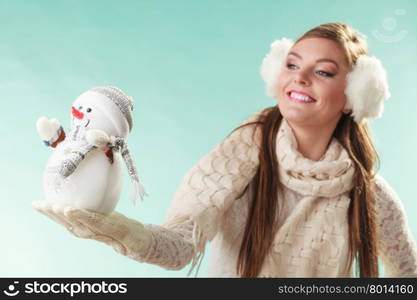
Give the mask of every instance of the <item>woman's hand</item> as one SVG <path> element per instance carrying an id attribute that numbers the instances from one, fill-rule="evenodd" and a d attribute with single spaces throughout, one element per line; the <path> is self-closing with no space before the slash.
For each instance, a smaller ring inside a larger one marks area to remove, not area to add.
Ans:
<path id="1" fill-rule="evenodd" d="M 118 252 L 128 257 L 135 258 L 146 253 L 151 244 L 151 236 L 142 223 L 126 217 L 120 213 L 114 212 L 107 214 L 102 214 L 93 212 L 83 209 L 76 208 L 69 203 L 41 201 L 36 201 L 31 204 L 36 210 L 62 225 L 71 233 L 77 237 L 82 238 L 93 239 L 107 244 L 111 246 Z"/>

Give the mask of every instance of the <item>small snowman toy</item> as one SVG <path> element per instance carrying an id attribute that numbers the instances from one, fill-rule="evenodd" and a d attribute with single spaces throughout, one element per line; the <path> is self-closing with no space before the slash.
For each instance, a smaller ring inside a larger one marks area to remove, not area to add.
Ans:
<path id="1" fill-rule="evenodd" d="M 123 160 L 126 164 L 133 186 L 132 198 L 135 202 L 139 195 L 142 199 L 147 195 L 141 183 L 135 166 L 128 148 L 126 138 L 132 129 L 133 123 L 132 111 L 133 107 L 133 99 L 116 87 L 104 86 L 90 89 L 79 96 L 74 102 L 71 108 L 71 127 L 67 136 L 58 120 L 44 117 L 39 118 L 36 125 L 38 133 L 46 145 L 55 148 L 48 161 L 44 172 L 43 185 L 46 201 L 63 201 L 69 203 L 75 207 L 106 214 L 114 210 L 120 197 L 123 180 Z"/>

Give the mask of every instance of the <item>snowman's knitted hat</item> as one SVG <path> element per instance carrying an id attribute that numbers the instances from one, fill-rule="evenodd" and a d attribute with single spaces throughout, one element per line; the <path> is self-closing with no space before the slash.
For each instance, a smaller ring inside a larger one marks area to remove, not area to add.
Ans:
<path id="1" fill-rule="evenodd" d="M 134 99 L 128 96 L 120 89 L 116 87 L 112 86 L 103 86 L 101 87 L 96 87 L 89 90 L 89 92 L 96 92 L 105 96 L 114 103 L 119 110 L 127 122 L 129 127 L 129 133 L 132 129 L 133 125 L 133 121 L 132 112 L 134 108 Z"/>

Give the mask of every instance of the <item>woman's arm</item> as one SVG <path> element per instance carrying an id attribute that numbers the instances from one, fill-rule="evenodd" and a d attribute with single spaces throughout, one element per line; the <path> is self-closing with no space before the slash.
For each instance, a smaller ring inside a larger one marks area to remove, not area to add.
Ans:
<path id="1" fill-rule="evenodd" d="M 184 222 L 178 225 L 174 228 L 168 229 L 161 226 L 143 224 L 133 219 L 128 218 L 122 214 L 115 212 L 104 214 L 93 212 L 83 209 L 76 208 L 70 203 L 60 202 L 36 201 L 32 203 L 34 208 L 51 219 L 67 228 L 70 233 L 79 238 L 92 239 L 105 243 L 114 248 L 114 250 L 121 254 L 137 261 L 155 264 L 167 269 L 176 270 L 180 269 L 186 265 L 194 255 L 193 248 L 193 243 L 191 242 L 193 225 L 189 222 Z"/>
<path id="2" fill-rule="evenodd" d="M 196 163 L 185 176 L 174 196 L 165 222 L 160 226 L 141 223 L 128 218 L 116 212 L 106 215 L 99 214 L 77 209 L 66 205 L 61 205 L 38 202 L 33 203 L 35 208 L 57 222 L 65 226 L 70 232 L 78 237 L 93 239 L 109 244 L 118 252 L 138 261 L 158 265 L 166 269 L 179 270 L 193 260 L 191 272 L 203 254 L 206 242 L 212 239 L 217 232 L 220 218 L 235 199 L 243 191 L 255 174 L 258 165 L 259 135 L 254 133 L 254 126 L 250 125 L 236 130 L 210 152 Z M 258 114 L 255 114 L 243 123 L 254 120 Z"/>
<path id="3" fill-rule="evenodd" d="M 188 231 L 188 240 L 193 243 L 194 254 L 190 272 L 197 266 L 204 253 L 206 243 L 212 240 L 219 230 L 223 215 L 234 201 L 244 190 L 253 178 L 259 165 L 260 128 L 255 129 L 255 125 L 251 124 L 240 128 L 234 131 L 228 136 L 209 153 L 202 158 L 188 171 L 176 192 L 172 201 L 164 224 L 164 228 L 176 228 L 185 222 L 189 225 L 192 231 Z M 257 120 L 261 112 L 258 112 L 247 119 L 241 125 L 249 123 Z"/>
<path id="4" fill-rule="evenodd" d="M 402 204 L 397 194 L 381 176 L 377 175 L 375 179 L 376 189 L 376 202 L 377 224 L 377 235 L 379 243 L 379 254 L 385 267 L 386 273 L 386 277 L 417 277 L 417 248 L 416 243 L 410 230 L 408 225 L 406 213 Z"/>
<path id="5" fill-rule="evenodd" d="M 162 226 L 147 224 L 145 226 L 151 237 L 151 242 L 148 250 L 144 253 L 137 253 L 137 256 L 131 258 L 141 262 L 144 262 L 157 265 L 169 270 L 179 270 L 185 267 L 195 255 L 194 243 L 193 242 L 193 229 L 194 225 L 192 220 L 188 220 L 172 228 L 166 228 Z"/>
<path id="6" fill-rule="evenodd" d="M 255 174 L 258 164 L 260 133 L 259 129 L 255 132 L 254 125 L 249 125 L 235 131 L 209 153 L 202 158 L 188 171 L 173 198 L 165 221 L 162 226 L 146 225 L 147 230 L 152 233 L 152 245 L 145 255 L 140 255 L 137 259 L 161 266 L 167 269 L 181 269 L 192 260 L 192 264 L 189 274 L 197 266 L 203 255 L 206 242 L 211 240 L 218 231 L 221 218 L 227 209 L 236 198 L 243 191 Z M 244 124 L 257 120 L 260 111 L 243 122 Z"/>

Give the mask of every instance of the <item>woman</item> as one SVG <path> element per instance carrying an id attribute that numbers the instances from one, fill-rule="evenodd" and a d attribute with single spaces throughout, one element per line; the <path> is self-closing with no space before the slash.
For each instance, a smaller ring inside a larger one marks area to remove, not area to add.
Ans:
<path id="1" fill-rule="evenodd" d="M 96 239 L 112 246 L 119 252 L 141 262 L 156 264 L 168 269 L 181 269 L 192 260 L 192 270 L 202 257 L 206 243 L 212 240 L 212 255 L 209 267 L 209 276 L 222 277 L 351 277 L 355 260 L 360 277 L 378 277 L 378 255 L 382 259 L 389 276 L 417 276 L 417 247 L 408 228 L 405 212 L 398 197 L 383 178 L 375 173 L 376 155 L 366 120 L 379 115 L 382 109 L 382 102 L 389 94 L 386 87 L 362 88 L 363 78 L 351 75 L 358 69 L 360 59 L 368 60 L 366 43 L 361 35 L 348 26 L 336 22 L 318 26 L 309 31 L 293 44 L 286 40 L 275 43 L 263 63 L 261 73 L 267 84 L 267 94 L 279 100 L 279 105 L 267 108 L 249 118 L 211 152 L 200 160 L 186 175 L 174 197 L 165 223 L 161 226 L 145 225 L 116 213 L 101 215 L 58 203 L 36 202 L 33 207 L 65 226 L 77 237 Z M 368 67 L 364 69 L 372 73 L 378 71 Z"/>

